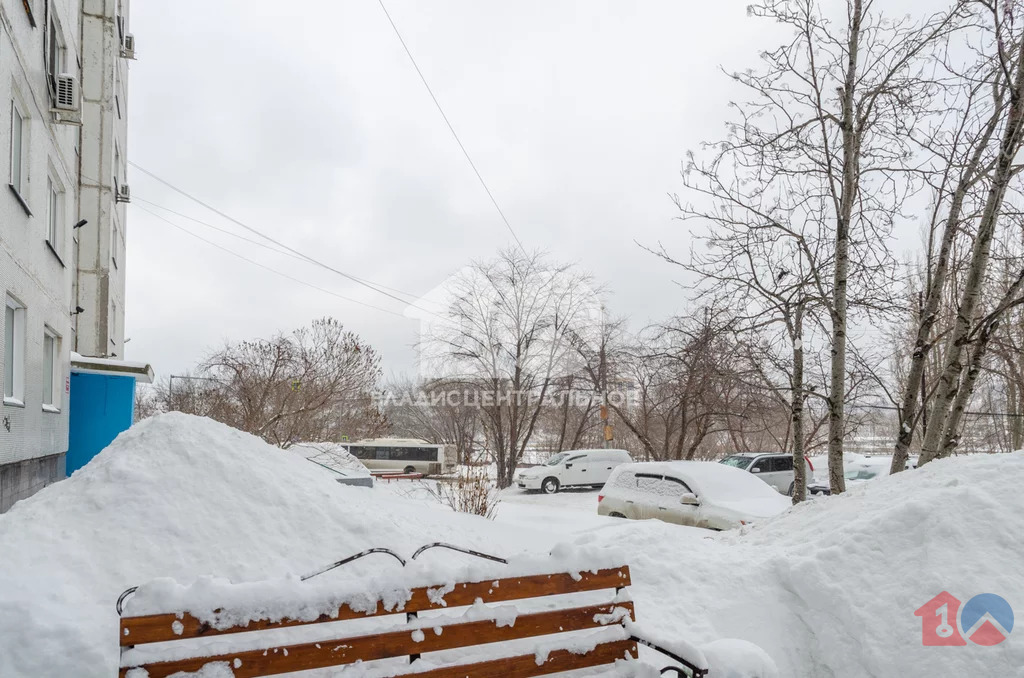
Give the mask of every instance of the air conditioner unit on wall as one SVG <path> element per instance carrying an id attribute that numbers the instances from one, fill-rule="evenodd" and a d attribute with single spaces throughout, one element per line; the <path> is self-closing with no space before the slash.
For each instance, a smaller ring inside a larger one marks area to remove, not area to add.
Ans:
<path id="1" fill-rule="evenodd" d="M 133 34 L 127 33 L 124 37 L 123 46 L 121 52 L 121 57 L 128 59 L 135 59 L 135 39 Z"/>
<path id="2" fill-rule="evenodd" d="M 116 197 L 115 199 L 117 203 L 130 203 L 131 199 L 131 195 L 130 186 L 127 184 L 122 184 L 117 187 Z"/>
<path id="3" fill-rule="evenodd" d="M 66 74 L 59 74 L 55 80 L 54 108 L 63 111 L 79 111 L 79 91 L 78 82 L 74 75 Z"/>

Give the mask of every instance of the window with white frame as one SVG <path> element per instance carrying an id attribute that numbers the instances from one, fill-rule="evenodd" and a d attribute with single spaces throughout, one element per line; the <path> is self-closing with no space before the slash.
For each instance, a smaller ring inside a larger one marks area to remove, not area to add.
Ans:
<path id="1" fill-rule="evenodd" d="M 11 163 L 10 184 L 20 196 L 24 194 L 24 173 L 25 169 L 24 156 L 26 128 L 26 117 L 17 102 L 12 100 L 11 107 L 12 112 L 11 135 Z"/>
<path id="2" fill-rule="evenodd" d="M 4 402 L 8 404 L 14 403 L 22 404 L 24 400 L 24 334 L 25 310 L 23 306 L 11 297 L 7 295 L 5 306 L 4 333 Z"/>
<path id="3" fill-rule="evenodd" d="M 44 333 L 43 349 L 42 402 L 44 409 L 59 409 L 58 395 L 60 390 L 55 386 L 60 376 L 59 372 L 60 338 L 47 327 Z"/>
<path id="4" fill-rule="evenodd" d="M 53 179 L 48 177 L 48 191 L 47 214 L 47 229 L 46 240 L 57 254 L 60 255 L 60 236 L 62 231 L 63 219 L 63 195 L 58 186 Z"/>

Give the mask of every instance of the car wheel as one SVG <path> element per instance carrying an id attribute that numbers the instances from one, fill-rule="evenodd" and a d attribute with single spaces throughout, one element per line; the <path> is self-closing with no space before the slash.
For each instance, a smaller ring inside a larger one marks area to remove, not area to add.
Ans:
<path id="1" fill-rule="evenodd" d="M 609 514 L 610 517 L 617 518 L 625 518 L 627 517 L 623 514 L 617 512 L 613 512 Z"/>
<path id="2" fill-rule="evenodd" d="M 558 492 L 559 488 L 559 481 L 553 477 L 549 477 L 544 480 L 541 487 L 543 492 L 549 494 L 554 494 Z"/>
<path id="3" fill-rule="evenodd" d="M 404 474 L 412 474 L 416 472 L 415 468 L 411 466 L 407 466 L 404 470 Z"/>
<path id="4" fill-rule="evenodd" d="M 791 497 L 794 495 L 795 485 L 795 481 L 790 483 L 788 490 L 787 495 Z"/>

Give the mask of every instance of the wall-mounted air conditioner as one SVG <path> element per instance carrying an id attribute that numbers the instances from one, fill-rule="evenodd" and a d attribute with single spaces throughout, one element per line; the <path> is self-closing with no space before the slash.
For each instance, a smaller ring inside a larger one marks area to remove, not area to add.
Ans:
<path id="1" fill-rule="evenodd" d="M 133 34 L 127 33 L 124 37 L 123 46 L 121 52 L 121 57 L 128 59 L 135 59 L 135 39 Z"/>
<path id="2" fill-rule="evenodd" d="M 77 79 L 73 75 L 67 74 L 59 74 L 55 80 L 55 91 L 54 108 L 63 111 L 79 111 L 79 88 Z"/>

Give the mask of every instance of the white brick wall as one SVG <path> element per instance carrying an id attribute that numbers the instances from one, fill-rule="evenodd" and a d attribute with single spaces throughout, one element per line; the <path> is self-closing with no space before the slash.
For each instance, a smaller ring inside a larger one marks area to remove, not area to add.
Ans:
<path id="1" fill-rule="evenodd" d="M 69 374 L 69 353 L 75 341 L 70 313 L 74 305 L 72 290 L 75 262 L 75 245 L 72 227 L 78 216 L 77 182 L 79 127 L 52 123 L 44 56 L 46 27 L 43 1 L 30 0 L 37 26 L 32 27 L 21 0 L 0 0 L 0 304 L 9 293 L 25 306 L 25 383 L 24 406 L 0 405 L 0 465 L 67 451 L 68 411 L 64 383 Z M 11 170 L 11 100 L 17 96 L 27 115 L 24 188 L 21 194 L 27 204 L 28 211 L 10 188 Z M 54 393 L 61 411 L 55 413 L 43 411 L 43 348 L 44 326 L 60 336 L 59 387 Z M 50 5 L 58 20 L 66 49 L 68 70 L 78 70 L 80 12 L 77 0 L 53 0 Z M 47 244 L 48 176 L 64 192 L 55 254 Z M 4 349 L 0 343 L 0 359 Z M 0 316 L 0 331 L 4 321 Z"/>

